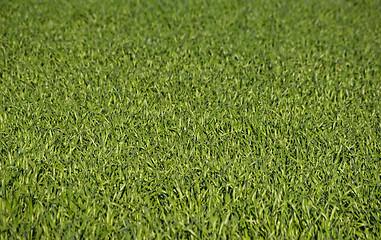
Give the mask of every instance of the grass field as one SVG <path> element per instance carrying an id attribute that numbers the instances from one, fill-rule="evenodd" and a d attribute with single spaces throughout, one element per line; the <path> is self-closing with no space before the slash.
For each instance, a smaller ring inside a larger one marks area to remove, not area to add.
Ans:
<path id="1" fill-rule="evenodd" d="M 0 8 L 0 239 L 164 239 L 239 239 L 244 238 L 284 239 L 307 238 L 328 239 L 381 239 L 381 2 L 377 0 L 295 0 L 291 1 L 163 0 L 142 1 L 60 0 L 2 1 Z"/>

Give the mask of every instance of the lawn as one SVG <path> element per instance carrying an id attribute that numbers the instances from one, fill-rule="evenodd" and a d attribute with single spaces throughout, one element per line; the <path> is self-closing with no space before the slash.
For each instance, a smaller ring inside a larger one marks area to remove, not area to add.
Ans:
<path id="1" fill-rule="evenodd" d="M 124 0 L 67 0 L 1 0 L 0 5 L 0 239 L 263 239 L 381 239 L 381 0 L 298 0 L 286 1 L 264 0 L 251 1 L 205 0 Z"/>

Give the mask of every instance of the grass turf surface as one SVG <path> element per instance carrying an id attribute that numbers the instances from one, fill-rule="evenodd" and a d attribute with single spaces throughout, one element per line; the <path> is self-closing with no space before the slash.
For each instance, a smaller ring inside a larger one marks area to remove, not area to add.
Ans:
<path id="1" fill-rule="evenodd" d="M 0 2 L 0 238 L 66 238 L 202 238 L 380 238 L 381 226 L 381 103 L 381 13 L 381 1 L 226 1 L 222 0 L 210 1 L 23 1 L 17 0 Z"/>

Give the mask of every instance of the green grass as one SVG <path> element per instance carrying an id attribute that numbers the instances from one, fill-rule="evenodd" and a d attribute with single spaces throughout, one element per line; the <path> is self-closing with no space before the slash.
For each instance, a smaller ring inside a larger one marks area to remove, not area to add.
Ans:
<path id="1" fill-rule="evenodd" d="M 381 4 L 380 0 L 230 1 L 221 0 L 147 1 L 113 1 L 3 0 L 0 4 L 0 239 L 79 239 L 132 238 L 143 239 L 184 238 L 191 239 L 240 238 L 291 239 L 299 238 L 336 239 L 381 239 Z"/>

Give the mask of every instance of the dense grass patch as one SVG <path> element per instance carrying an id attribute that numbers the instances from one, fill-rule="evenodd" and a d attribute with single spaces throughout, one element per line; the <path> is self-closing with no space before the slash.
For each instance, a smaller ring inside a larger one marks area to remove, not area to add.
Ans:
<path id="1" fill-rule="evenodd" d="M 317 1 L 228 1 L 222 0 L 148 1 L 130 0 L 100 1 L 17 0 L 0 2 L 0 239 L 35 238 L 87 238 L 91 239 L 108 238 L 281 238 L 380 238 L 381 228 L 381 55 L 381 1 L 333 0 Z"/>

